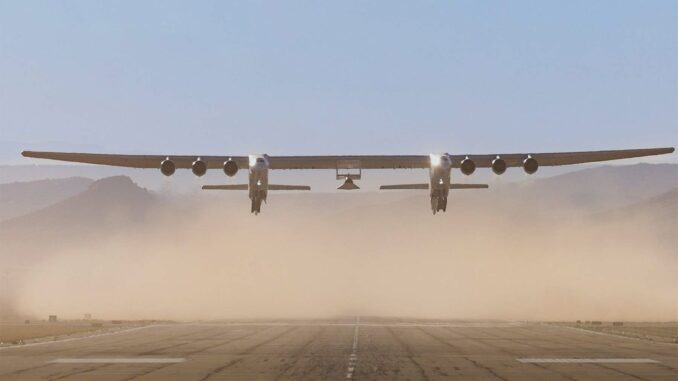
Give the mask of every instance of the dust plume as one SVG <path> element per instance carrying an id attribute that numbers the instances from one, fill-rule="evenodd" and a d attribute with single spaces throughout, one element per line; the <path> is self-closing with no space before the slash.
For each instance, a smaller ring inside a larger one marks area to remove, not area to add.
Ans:
<path id="1" fill-rule="evenodd" d="M 77 229 L 56 249 L 48 241 L 30 248 L 47 252 L 25 268 L 12 294 L 16 308 L 26 315 L 78 317 L 91 312 L 95 317 L 133 319 L 315 318 L 356 315 L 429 318 L 543 320 L 678 320 L 678 253 L 673 243 L 658 238 L 657 231 L 668 228 L 651 219 L 629 219 L 618 216 L 557 216 L 555 204 L 552 211 L 523 210 L 504 198 L 500 203 L 476 195 L 451 198 L 448 213 L 431 217 L 424 194 L 400 193 L 388 196 L 365 193 L 356 195 L 318 194 L 305 198 L 289 195 L 273 196 L 260 217 L 248 215 L 246 198 L 216 196 L 164 201 L 152 204 L 143 221 L 124 229 L 101 233 L 96 239 L 81 239 Z"/>

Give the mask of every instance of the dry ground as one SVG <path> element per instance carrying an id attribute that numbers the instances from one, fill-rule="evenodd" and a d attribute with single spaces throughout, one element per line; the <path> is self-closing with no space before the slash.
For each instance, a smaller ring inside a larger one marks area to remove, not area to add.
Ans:
<path id="1" fill-rule="evenodd" d="M 70 335 L 88 332 L 108 330 L 118 328 L 137 326 L 141 324 L 137 322 L 127 322 L 120 324 L 113 324 L 109 322 L 74 321 L 64 322 L 50 323 L 42 321 L 32 322 L 27 324 L 23 322 L 4 323 L 0 323 L 0 345 L 16 344 L 22 342 L 35 339 L 58 339 Z"/>
<path id="2" fill-rule="evenodd" d="M 602 322 L 599 324 L 593 324 L 584 322 L 579 324 L 573 323 L 558 323 L 561 325 L 579 328 L 597 332 L 612 334 L 652 341 L 668 343 L 678 343 L 678 322 L 624 322 L 620 325 L 615 325 L 611 322 Z"/>

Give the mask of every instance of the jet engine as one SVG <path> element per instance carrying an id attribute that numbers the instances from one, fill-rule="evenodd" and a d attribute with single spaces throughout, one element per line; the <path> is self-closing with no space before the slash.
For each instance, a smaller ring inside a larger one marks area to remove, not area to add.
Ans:
<path id="1" fill-rule="evenodd" d="M 223 169 L 224 173 L 228 176 L 231 177 L 235 175 L 238 171 L 238 166 L 236 162 L 230 159 L 228 161 L 224 162 Z"/>
<path id="2" fill-rule="evenodd" d="M 476 166 L 475 162 L 467 157 L 460 163 L 460 168 L 461 172 L 465 175 L 469 175 L 473 174 L 476 168 Z"/>
<path id="3" fill-rule="evenodd" d="M 192 167 L 191 168 L 194 175 L 198 176 L 202 176 L 206 173 L 207 169 L 207 164 L 199 158 L 197 160 L 192 163 Z"/>
<path id="4" fill-rule="evenodd" d="M 168 158 L 161 162 L 160 167 L 161 173 L 166 176 L 170 176 L 174 174 L 176 169 L 175 163 L 171 160 Z"/>
<path id="5" fill-rule="evenodd" d="M 503 174 L 506 170 L 507 169 L 507 165 L 505 161 L 498 156 L 492 161 L 492 162 L 491 166 L 492 170 L 495 174 L 499 175 Z"/>
<path id="6" fill-rule="evenodd" d="M 526 173 L 531 175 L 538 171 L 539 165 L 537 160 L 530 156 L 529 156 L 523 160 L 523 168 L 525 172 Z"/>

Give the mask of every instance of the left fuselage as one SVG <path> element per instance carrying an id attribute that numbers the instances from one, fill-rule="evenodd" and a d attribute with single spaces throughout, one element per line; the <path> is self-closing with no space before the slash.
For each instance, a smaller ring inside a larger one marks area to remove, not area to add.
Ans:
<path id="1" fill-rule="evenodd" d="M 450 189 L 451 171 L 451 162 L 450 157 L 446 154 L 431 154 L 430 176 L 430 187 L 431 207 L 434 214 L 439 210 L 446 211 L 447 199 Z"/>

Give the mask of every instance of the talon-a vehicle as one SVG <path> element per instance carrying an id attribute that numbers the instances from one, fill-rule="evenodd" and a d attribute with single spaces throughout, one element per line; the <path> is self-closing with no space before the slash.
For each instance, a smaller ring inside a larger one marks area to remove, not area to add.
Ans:
<path id="1" fill-rule="evenodd" d="M 674 147 L 659 148 L 573 152 L 509 154 L 457 155 L 448 153 L 424 155 L 363 155 L 341 156 L 270 156 L 265 154 L 244 156 L 168 155 L 135 155 L 25 151 L 21 154 L 26 157 L 122 167 L 159 169 L 166 176 L 172 176 L 177 169 L 191 169 L 196 176 L 203 176 L 209 169 L 220 169 L 231 178 L 241 169 L 248 169 L 249 180 L 246 184 L 204 185 L 203 190 L 237 190 L 248 191 L 251 202 L 251 213 L 258 214 L 261 210 L 261 204 L 267 200 L 268 191 L 281 190 L 310 190 L 310 186 L 268 184 L 268 174 L 270 170 L 297 169 L 324 169 L 336 171 L 336 179 L 345 181 L 337 189 L 344 190 L 360 189 L 353 180 L 360 180 L 363 169 L 429 169 L 429 179 L 428 183 L 388 185 L 380 186 L 381 190 L 408 189 L 429 190 L 432 212 L 446 211 L 449 190 L 489 188 L 487 184 L 451 183 L 451 169 L 459 169 L 462 174 L 468 176 L 474 173 L 477 168 L 490 168 L 496 175 L 501 175 L 510 167 L 522 167 L 527 174 L 533 174 L 542 166 L 558 166 L 668 154 L 674 152 Z"/>

